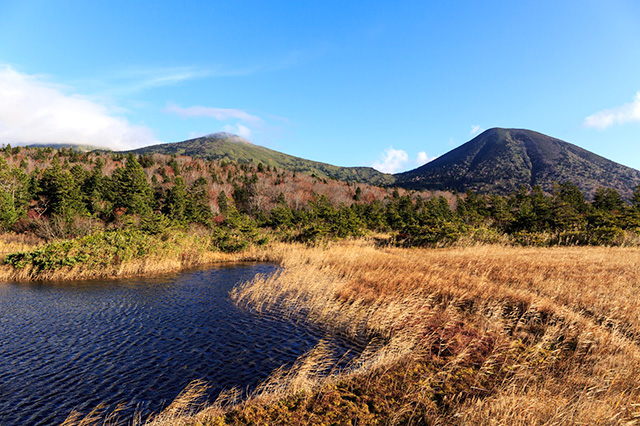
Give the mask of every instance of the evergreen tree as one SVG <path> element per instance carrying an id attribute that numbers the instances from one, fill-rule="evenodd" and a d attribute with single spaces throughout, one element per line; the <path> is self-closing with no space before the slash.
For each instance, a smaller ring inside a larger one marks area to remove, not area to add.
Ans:
<path id="1" fill-rule="evenodd" d="M 456 210 L 458 214 L 463 220 L 465 223 L 472 224 L 481 224 L 489 214 L 486 201 L 483 197 L 470 190 L 467 190 L 464 197 L 458 197 Z"/>
<path id="2" fill-rule="evenodd" d="M 239 212 L 249 214 L 253 213 L 252 196 L 253 198 L 253 185 L 250 184 L 246 185 L 234 185 L 234 191 L 232 195 L 236 206 Z"/>
<path id="3" fill-rule="evenodd" d="M 636 210 L 640 210 L 640 185 L 637 185 L 633 193 L 632 198 L 632 207 Z"/>
<path id="4" fill-rule="evenodd" d="M 621 211 L 624 206 L 624 202 L 621 196 L 615 189 L 611 188 L 605 188 L 601 187 L 596 190 L 594 196 L 593 205 L 596 209 L 604 212 L 608 212 Z"/>
<path id="5" fill-rule="evenodd" d="M 227 195 L 226 195 L 225 191 L 221 191 L 217 197 L 217 201 L 220 212 L 223 216 L 226 216 L 229 208 L 229 204 Z"/>
<path id="6" fill-rule="evenodd" d="M 187 194 L 187 202 L 185 214 L 188 221 L 196 223 L 207 224 L 211 221 L 212 215 L 209 203 L 209 197 L 207 191 L 207 187 L 208 183 L 206 179 L 200 176 L 192 185 Z"/>
<path id="7" fill-rule="evenodd" d="M 585 221 L 585 215 L 589 207 L 584 198 L 584 196 L 578 187 L 574 183 L 566 182 L 556 186 L 552 198 L 552 217 L 551 221 L 553 229 L 557 232 L 572 230 L 577 230 L 583 228 Z"/>
<path id="8" fill-rule="evenodd" d="M 142 168 L 136 159 L 134 155 L 130 153 L 127 157 L 125 168 L 120 168 L 115 170 L 112 179 L 113 179 L 115 192 L 111 194 L 112 200 L 115 208 L 124 208 L 128 214 L 137 214 L 142 215 L 147 214 L 152 211 L 153 201 L 153 193 Z"/>
<path id="9" fill-rule="evenodd" d="M 165 208 L 165 214 L 171 219 L 181 222 L 185 221 L 185 212 L 187 203 L 186 190 L 184 179 L 178 175 L 173 186 L 167 193 Z"/>
<path id="10" fill-rule="evenodd" d="M 41 189 L 41 194 L 47 201 L 46 213 L 57 215 L 67 220 L 78 214 L 86 214 L 85 206 L 82 199 L 82 195 L 78 184 L 69 170 L 63 170 L 57 157 L 54 157 L 51 167 L 47 168 L 44 172 L 39 185 Z"/>
<path id="11" fill-rule="evenodd" d="M 360 187 L 361 186 L 357 186 L 355 192 L 354 196 L 353 198 L 355 202 L 360 201 L 362 191 Z"/>
<path id="12" fill-rule="evenodd" d="M 29 198 L 29 176 L 20 168 L 13 167 L 9 166 L 4 158 L 0 158 L 0 229 L 8 229 L 19 219 L 25 216 Z"/>

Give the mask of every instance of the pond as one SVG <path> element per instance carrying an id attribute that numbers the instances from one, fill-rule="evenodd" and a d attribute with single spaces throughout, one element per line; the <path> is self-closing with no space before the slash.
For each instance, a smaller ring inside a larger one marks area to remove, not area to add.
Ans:
<path id="1" fill-rule="evenodd" d="M 281 365 L 288 364 L 315 346 L 320 339 L 328 340 L 338 357 L 347 351 L 359 352 L 356 346 L 335 336 L 327 336 L 307 325 L 255 314 L 236 307 L 227 295 L 233 286 L 251 279 L 258 273 L 267 274 L 274 272 L 277 267 L 267 264 L 240 264 L 153 278 L 65 283 L 17 284 L 0 283 L 0 425 L 58 425 L 75 409 L 85 414 L 102 402 L 112 409 L 121 403 L 125 404 L 124 417 L 131 417 L 136 410 L 146 415 L 165 408 L 192 380 L 201 379 L 209 384 L 211 401 L 222 390 L 234 387 L 249 391 Z"/>

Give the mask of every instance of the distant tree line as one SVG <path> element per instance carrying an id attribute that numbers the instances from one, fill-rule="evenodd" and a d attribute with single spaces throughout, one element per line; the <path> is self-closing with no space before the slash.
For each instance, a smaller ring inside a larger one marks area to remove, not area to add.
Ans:
<path id="1" fill-rule="evenodd" d="M 197 225 L 211 230 L 215 247 L 224 251 L 238 251 L 250 244 L 266 242 L 266 237 L 305 242 L 362 235 L 372 232 L 390 233 L 397 244 L 412 246 L 440 246 L 466 239 L 472 242 L 505 242 L 528 245 L 581 244 L 619 244 L 640 239 L 640 186 L 636 189 L 630 202 L 625 201 L 614 189 L 598 188 L 593 200 L 587 200 L 577 186 L 569 182 L 557 184 L 551 195 L 536 187 L 530 190 L 524 188 L 508 196 L 480 195 L 474 193 L 429 195 L 396 189 L 380 189 L 297 176 L 262 164 L 233 164 L 221 162 L 208 166 L 204 163 L 180 164 L 173 156 L 160 168 L 152 155 L 139 156 L 108 153 L 103 155 L 80 153 L 71 149 L 24 149 L 6 146 L 0 159 L 0 227 L 2 231 L 31 232 L 47 239 L 78 237 L 105 228 L 129 228 L 157 234 L 167 227 Z M 294 181 L 309 188 L 324 188 L 325 194 L 315 193 L 306 200 L 292 189 Z M 332 199 L 332 187 L 342 195 Z M 215 185 L 228 190 L 213 191 Z"/>

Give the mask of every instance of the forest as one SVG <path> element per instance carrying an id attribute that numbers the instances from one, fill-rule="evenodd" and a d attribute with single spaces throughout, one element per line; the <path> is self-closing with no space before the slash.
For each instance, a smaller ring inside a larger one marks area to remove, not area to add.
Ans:
<path id="1" fill-rule="evenodd" d="M 136 230 L 148 234 L 157 234 L 169 228 L 187 229 L 195 226 L 212 231 L 212 243 L 220 250 L 231 252 L 271 239 L 312 243 L 320 240 L 360 236 L 370 233 L 387 233 L 394 244 L 405 246 L 445 246 L 458 243 L 505 243 L 519 245 L 636 245 L 640 229 L 640 187 L 636 188 L 631 200 L 625 200 L 613 189 L 601 187 L 589 201 L 572 182 L 559 182 L 551 195 L 538 188 L 523 188 L 508 196 L 447 192 L 410 191 L 337 181 L 249 162 L 210 161 L 188 157 L 157 154 L 134 155 L 109 152 L 81 152 L 71 149 L 8 147 L 1 149 L 0 166 L 0 229 L 4 232 L 32 235 L 45 241 L 82 237 L 98 231 Z"/>

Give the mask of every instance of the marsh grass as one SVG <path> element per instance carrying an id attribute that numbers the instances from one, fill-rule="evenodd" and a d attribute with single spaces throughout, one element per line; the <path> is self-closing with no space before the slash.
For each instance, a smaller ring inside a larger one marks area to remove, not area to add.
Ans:
<path id="1" fill-rule="evenodd" d="M 256 261 L 268 259 L 264 249 L 252 246 L 241 252 L 235 253 L 226 253 L 212 249 L 210 234 L 203 230 L 199 232 L 170 229 L 160 234 L 150 234 L 134 230 L 100 231 L 77 239 L 67 240 L 58 240 L 47 243 L 16 240 L 0 240 L 0 254 L 5 251 L 0 268 L 0 280 L 9 281 L 103 279 L 147 275 L 154 275 L 222 262 L 247 261 Z"/>
<path id="2" fill-rule="evenodd" d="M 368 347 L 346 368 L 337 370 L 321 345 L 287 370 L 278 370 L 247 399 L 239 399 L 240 393 L 234 389 L 209 406 L 190 404 L 190 411 L 178 411 L 133 424 L 194 425 L 309 424 L 583 425 L 631 425 L 640 423 L 640 325 L 639 312 L 640 248 L 600 247 L 528 248 L 497 246 L 455 247 L 435 250 L 386 247 L 365 239 L 314 246 L 274 244 L 268 252 L 254 253 L 256 259 L 280 262 L 282 269 L 272 276 L 259 276 L 233 291 L 232 298 L 240 305 L 260 313 L 275 314 L 306 321 L 348 337 L 369 341 Z"/>
<path id="3" fill-rule="evenodd" d="M 39 238 L 32 235 L 24 234 L 4 233 L 0 233 L 0 263 L 7 254 L 15 252 L 32 250 L 40 245 L 44 244 L 44 241 Z"/>
<path id="4" fill-rule="evenodd" d="M 381 423 L 506 424 L 632 424 L 637 421 L 640 392 L 636 382 L 640 376 L 639 320 L 640 254 L 639 248 L 575 247 L 538 249 L 497 246 L 462 247 L 434 250 L 382 248 L 361 240 L 319 248 L 292 247 L 283 260 L 283 271 L 272 277 L 259 277 L 234 292 L 233 297 L 240 304 L 259 312 L 274 311 L 293 317 L 299 317 L 356 338 L 365 336 L 389 341 L 376 352 L 380 355 L 344 377 L 344 382 L 356 387 L 367 377 L 363 394 L 373 392 L 378 406 L 395 407 L 374 417 Z M 388 371 L 407 390 L 399 395 L 387 387 L 380 388 Z M 425 370 L 413 380 L 406 381 L 414 369 Z M 405 408 L 391 401 L 405 401 Z M 309 398 L 322 394 L 322 388 Z"/>

